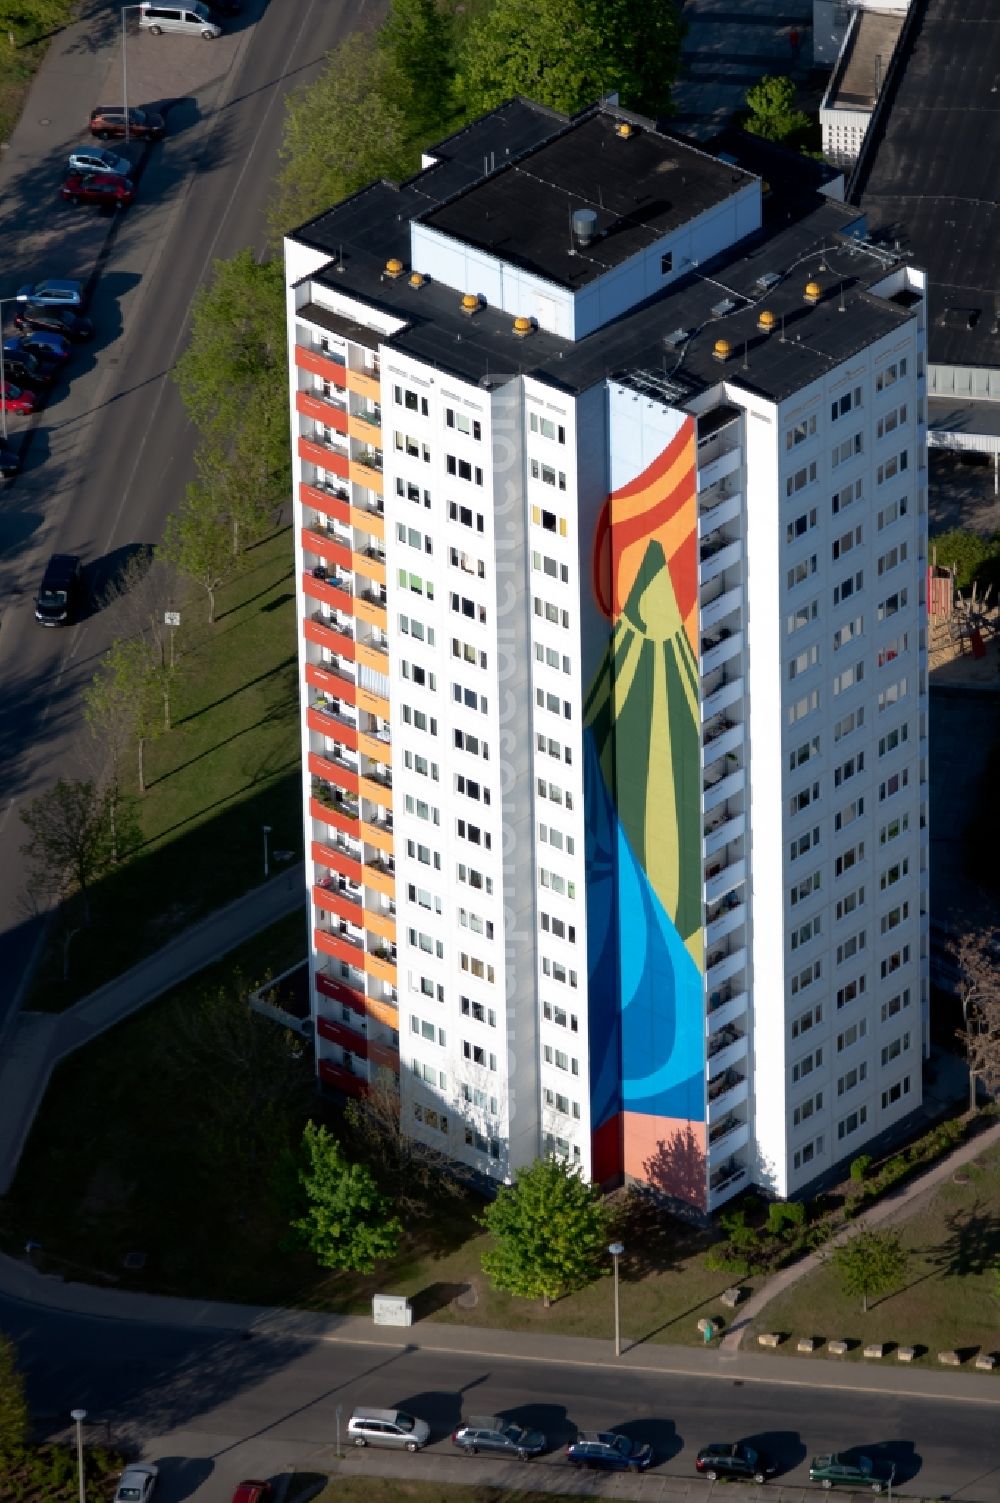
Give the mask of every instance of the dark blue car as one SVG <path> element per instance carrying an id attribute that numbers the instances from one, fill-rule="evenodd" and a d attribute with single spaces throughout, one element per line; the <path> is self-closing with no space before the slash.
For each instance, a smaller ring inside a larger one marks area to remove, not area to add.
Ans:
<path id="1" fill-rule="evenodd" d="M 652 1452 L 649 1444 L 640 1444 L 621 1434 L 613 1432 L 600 1432 L 591 1434 L 581 1434 L 566 1450 L 566 1460 L 574 1466 L 606 1471 L 623 1471 L 638 1472 L 646 1469 L 652 1462 Z"/>

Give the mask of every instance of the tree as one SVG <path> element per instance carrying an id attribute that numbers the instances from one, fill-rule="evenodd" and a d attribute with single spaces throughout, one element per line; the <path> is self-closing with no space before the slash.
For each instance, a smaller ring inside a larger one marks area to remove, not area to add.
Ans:
<path id="1" fill-rule="evenodd" d="M 598 1189 L 583 1180 L 577 1170 L 551 1156 L 518 1171 L 513 1185 L 501 1187 L 479 1221 L 494 1238 L 494 1246 L 483 1255 L 482 1268 L 496 1288 L 523 1298 L 541 1298 L 546 1307 L 554 1299 L 591 1281 L 607 1248 L 609 1218 Z"/>
<path id="2" fill-rule="evenodd" d="M 65 902 L 77 895 L 80 900 L 83 924 L 88 927 L 91 917 L 90 898 L 92 886 L 109 868 L 112 862 L 111 822 L 108 791 L 99 789 L 92 780 L 59 780 L 53 788 L 33 799 L 20 815 L 31 837 L 21 848 L 29 867 L 27 886 L 29 896 L 36 902 L 43 898 Z"/>
<path id="3" fill-rule="evenodd" d="M 494 0 L 493 6 L 470 24 L 458 55 L 456 91 L 465 109 L 475 116 L 518 94 L 570 114 L 611 92 L 618 91 L 623 103 L 661 114 L 670 109 L 669 88 L 677 72 L 683 28 L 673 0 L 557 0 Z"/>
<path id="4" fill-rule="evenodd" d="M 411 143 L 410 125 L 401 98 L 401 82 L 391 56 L 370 32 L 354 31 L 330 55 L 317 79 L 288 95 L 276 197 L 269 214 L 273 238 L 278 244 L 288 231 L 323 212 L 349 194 L 379 178 L 403 178 L 419 163 L 419 152 Z"/>
<path id="5" fill-rule="evenodd" d="M 229 519 L 213 494 L 202 480 L 189 483 L 179 511 L 168 515 L 158 555 L 185 577 L 205 590 L 208 600 L 208 624 L 215 624 L 216 593 L 238 566 L 233 554 Z"/>
<path id="6" fill-rule="evenodd" d="M 1000 928 L 992 926 L 976 931 L 967 931 L 960 936 L 955 951 L 959 974 L 959 997 L 963 1012 L 963 1027 L 956 1034 L 967 1052 L 970 1082 L 970 1110 L 975 1110 L 977 1102 L 977 1080 L 981 1080 L 992 1096 L 1000 1087 Z"/>
<path id="7" fill-rule="evenodd" d="M 361 1154 L 380 1166 L 380 1175 L 398 1210 L 408 1219 L 431 1215 L 443 1195 L 455 1196 L 461 1193 L 461 1183 L 454 1173 L 454 1163 L 450 1156 L 430 1143 L 403 1131 L 399 1090 L 393 1073 L 385 1068 L 375 1075 L 363 1097 L 346 1105 L 345 1117 Z"/>
<path id="8" fill-rule="evenodd" d="M 17 1353 L 13 1342 L 0 1331 L 0 1453 L 23 1446 L 28 1441 L 30 1430 L 30 1420 L 23 1376 L 17 1366 Z"/>
<path id="9" fill-rule="evenodd" d="M 167 670 L 161 669 L 150 643 L 140 636 L 126 640 L 116 639 L 103 657 L 91 682 L 84 690 L 84 714 L 92 731 L 107 749 L 110 760 L 110 777 L 113 859 L 118 860 L 119 852 L 115 818 L 120 800 L 121 765 L 124 752 L 134 743 L 137 753 L 138 792 L 145 794 L 145 743 L 158 736 L 162 728 L 162 700 L 161 677 Z"/>
<path id="10" fill-rule="evenodd" d="M 37 39 L 66 23 L 73 8 L 69 0 L 0 0 L 0 30 L 13 36 L 16 44 Z"/>
<path id="11" fill-rule="evenodd" d="M 769 141 L 801 146 L 812 131 L 812 123 L 807 115 L 795 107 L 795 85 L 788 77 L 768 76 L 761 77 L 759 82 L 748 90 L 746 97 L 748 112 L 744 129 Z"/>
<path id="12" fill-rule="evenodd" d="M 869 1297 L 879 1295 L 899 1283 L 905 1274 L 909 1259 L 895 1232 L 862 1229 L 834 1249 L 833 1260 L 846 1293 L 862 1296 L 862 1310 L 867 1313 Z"/>
<path id="13" fill-rule="evenodd" d="M 299 1184 L 309 1204 L 306 1213 L 292 1222 L 292 1227 L 306 1247 L 315 1254 L 321 1266 L 342 1271 L 368 1273 L 380 1261 L 396 1256 L 402 1228 L 398 1218 L 391 1213 L 391 1201 L 380 1192 L 370 1171 L 361 1164 L 347 1162 L 340 1147 L 325 1127 L 308 1121 L 302 1139 L 303 1164 L 299 1173 Z"/>
<path id="14" fill-rule="evenodd" d="M 936 558 L 939 565 L 954 571 L 956 588 L 967 592 L 975 584 L 980 590 L 992 583 L 1000 582 L 1000 532 L 987 536 L 967 530 L 954 529 L 930 538 L 931 556 Z"/>
<path id="15" fill-rule="evenodd" d="M 125 627 L 123 637 L 136 636 L 144 639 L 155 662 L 162 706 L 164 731 L 170 730 L 172 693 L 177 674 L 174 643 L 174 629 L 166 624 L 166 613 L 175 609 L 177 588 L 175 572 L 152 548 L 144 548 L 130 555 L 104 594 L 103 605 L 114 608 Z"/>
<path id="16" fill-rule="evenodd" d="M 419 140 L 424 139 L 438 127 L 449 98 L 453 76 L 454 20 L 450 11 L 438 0 L 392 0 L 388 16 L 378 33 L 378 43 L 394 73 L 405 85 L 410 135 Z"/>

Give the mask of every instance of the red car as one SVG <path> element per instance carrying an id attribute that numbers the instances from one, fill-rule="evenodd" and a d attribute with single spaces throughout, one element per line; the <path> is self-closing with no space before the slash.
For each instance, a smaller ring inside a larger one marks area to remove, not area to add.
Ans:
<path id="1" fill-rule="evenodd" d="M 4 392 L 4 404 L 5 410 L 12 413 L 29 414 L 34 413 L 38 399 L 36 393 L 5 383 Z"/>
<path id="2" fill-rule="evenodd" d="M 67 177 L 61 189 L 62 197 L 75 204 L 83 202 L 103 204 L 121 208 L 133 203 L 135 193 L 134 183 L 128 178 L 115 173 L 103 173 L 72 174 Z"/>
<path id="3" fill-rule="evenodd" d="M 273 1489 L 270 1483 L 266 1481 L 245 1480 L 238 1485 L 233 1496 L 232 1503 L 268 1503 L 273 1497 Z"/>

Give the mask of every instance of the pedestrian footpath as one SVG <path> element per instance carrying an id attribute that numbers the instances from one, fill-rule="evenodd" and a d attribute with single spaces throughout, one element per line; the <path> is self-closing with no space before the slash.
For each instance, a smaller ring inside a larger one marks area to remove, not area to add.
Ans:
<path id="1" fill-rule="evenodd" d="M 7 1035 L 0 1060 L 0 1196 L 8 1192 L 31 1127 L 55 1066 L 62 1060 L 150 1002 L 239 947 L 277 921 L 301 909 L 305 918 L 304 867 L 300 864 L 256 888 L 183 931 L 179 936 L 131 969 L 60 1014 L 21 1013 Z"/>

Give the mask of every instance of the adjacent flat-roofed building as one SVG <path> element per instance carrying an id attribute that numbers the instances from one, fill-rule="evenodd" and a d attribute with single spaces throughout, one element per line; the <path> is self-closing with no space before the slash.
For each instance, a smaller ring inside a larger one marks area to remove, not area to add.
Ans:
<path id="1" fill-rule="evenodd" d="M 927 1034 L 926 663 L 922 604 L 926 546 L 925 296 L 920 272 L 864 240 L 858 211 L 820 197 L 765 212 L 760 179 L 615 108 L 596 107 L 571 120 L 514 100 L 434 149 L 410 182 L 373 184 L 290 235 L 285 243 L 295 494 L 305 819 L 318 1073 L 334 1089 L 359 1094 L 383 1071 L 399 1078 L 403 1127 L 485 1175 L 504 1179 L 540 1154 L 555 1153 L 602 1183 L 635 1178 L 710 1210 L 753 1181 L 792 1195 L 918 1107 Z"/>

